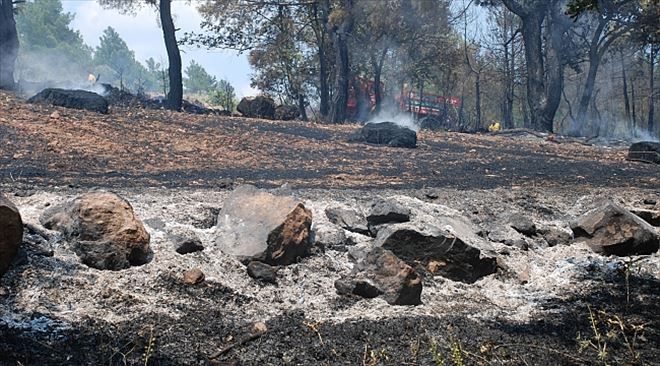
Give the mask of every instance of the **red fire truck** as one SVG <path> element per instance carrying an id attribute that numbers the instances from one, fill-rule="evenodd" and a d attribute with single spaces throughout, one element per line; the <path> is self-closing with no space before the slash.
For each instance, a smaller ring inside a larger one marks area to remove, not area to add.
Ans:
<path id="1" fill-rule="evenodd" d="M 429 117 L 437 120 L 452 123 L 457 117 L 461 102 L 460 98 L 453 96 L 446 96 L 427 93 L 420 93 L 405 85 L 399 95 L 392 98 L 385 94 L 385 85 L 381 82 L 381 91 L 383 94 L 382 100 L 394 100 L 397 107 L 400 112 L 407 112 L 412 114 L 418 119 Z M 349 97 L 347 103 L 347 114 L 349 119 L 358 120 L 363 120 L 368 119 L 369 115 L 373 110 L 376 103 L 374 89 L 374 82 L 363 78 L 356 78 L 351 83 L 349 89 Z"/>

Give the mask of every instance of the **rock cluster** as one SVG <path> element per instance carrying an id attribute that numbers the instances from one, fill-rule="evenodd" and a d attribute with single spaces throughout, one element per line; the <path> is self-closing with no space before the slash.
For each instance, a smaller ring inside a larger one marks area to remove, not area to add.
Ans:
<path id="1" fill-rule="evenodd" d="M 272 98 L 264 96 L 259 96 L 255 97 L 243 97 L 236 108 L 244 117 L 253 118 L 259 118 L 281 120 L 287 121 L 289 120 L 293 120 L 299 117 L 299 110 L 297 107 L 289 105 L 281 105 L 277 106 Z"/>
<path id="2" fill-rule="evenodd" d="M 265 284 L 278 284 L 278 270 L 326 248 L 345 251 L 352 263 L 340 270 L 333 286 L 339 295 L 354 295 L 369 299 L 378 297 L 393 305 L 417 305 L 422 303 L 423 278 L 438 276 L 451 280 L 471 284 L 500 270 L 505 275 L 511 272 L 502 257 L 512 250 L 492 241 L 527 250 L 527 243 L 545 241 L 548 245 L 569 244 L 572 238 L 571 229 L 577 241 L 583 241 L 597 253 L 618 256 L 656 253 L 660 244 L 660 234 L 648 221 L 655 222 L 655 210 L 633 209 L 647 221 L 613 202 L 605 202 L 576 219 L 569 230 L 567 222 L 535 222 L 529 217 L 519 213 L 511 214 L 483 229 L 453 208 L 401 195 L 376 198 L 351 206 L 337 206 L 321 207 L 325 214 L 312 226 L 312 212 L 299 200 L 280 191 L 275 194 L 245 184 L 233 190 L 225 199 L 222 208 L 212 210 L 217 216 L 215 228 L 208 231 L 215 239 L 204 245 L 193 229 L 168 225 L 156 218 L 147 220 L 149 226 L 164 233 L 172 246 L 170 250 L 183 254 L 205 251 L 192 256 L 195 260 L 218 249 L 244 263 L 248 277 Z M 85 265 L 102 270 L 119 270 L 146 263 L 151 258 L 150 237 L 128 201 L 113 193 L 91 192 L 47 209 L 41 214 L 40 221 L 45 228 L 60 231 L 71 249 Z M 6 271 L 18 251 L 22 240 L 29 244 L 34 225 L 29 226 L 24 238 L 21 217 L 16 207 L 4 197 L 0 195 L 0 276 Z M 205 281 L 204 273 L 197 267 L 182 272 L 181 282 L 194 285 Z M 524 273 L 517 273 L 518 278 L 524 278 Z"/>
<path id="3" fill-rule="evenodd" d="M 335 283 L 338 293 L 357 295 L 368 298 L 382 296 L 389 304 L 404 305 L 415 305 L 421 303 L 422 282 L 415 268 L 420 265 L 430 272 L 453 280 L 472 283 L 484 276 L 497 272 L 497 259 L 492 248 L 485 240 L 477 235 L 475 227 L 471 222 L 456 211 L 442 205 L 427 203 L 404 196 L 375 199 L 365 206 L 366 215 L 362 215 L 358 210 L 336 207 L 328 207 L 325 211 L 329 221 L 345 230 L 375 237 L 366 247 L 348 249 L 355 262 L 353 270 Z"/>

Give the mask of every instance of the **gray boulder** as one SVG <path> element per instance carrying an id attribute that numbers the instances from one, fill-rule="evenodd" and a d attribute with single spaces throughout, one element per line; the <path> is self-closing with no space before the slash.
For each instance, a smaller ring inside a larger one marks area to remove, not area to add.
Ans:
<path id="1" fill-rule="evenodd" d="M 18 210 L 14 204 L 0 193 L 0 277 L 8 270 L 11 263 L 17 254 L 21 244 L 23 236 L 23 225 L 21 216 Z"/>
<path id="2" fill-rule="evenodd" d="M 422 279 L 409 265 L 395 256 L 392 252 L 376 247 L 366 254 L 362 260 L 358 262 L 351 273 L 347 276 L 341 278 L 335 282 L 335 288 L 340 295 L 356 295 L 367 298 L 381 297 L 391 305 L 416 305 L 421 304 Z"/>
<path id="3" fill-rule="evenodd" d="M 82 195 L 72 200 L 48 209 L 40 216 L 40 221 L 44 227 L 62 232 L 71 245 L 73 250 L 79 257 L 82 263 L 97 269 L 118 270 L 146 263 L 151 252 L 149 246 L 150 237 L 128 201 L 114 193 L 96 192 Z"/>
<path id="4" fill-rule="evenodd" d="M 409 221 L 411 212 L 410 209 L 399 203 L 393 200 L 381 199 L 377 199 L 372 202 L 370 206 L 369 213 L 366 218 L 369 227 L 390 223 L 400 223 Z"/>
<path id="5" fill-rule="evenodd" d="M 312 245 L 311 234 L 312 214 L 303 204 L 288 196 L 277 196 L 258 189 L 253 186 L 245 185 L 237 188 L 228 196 L 218 217 L 216 233 L 216 243 L 224 252 L 235 256 L 242 261 L 260 261 L 273 265 L 286 265 L 296 262 L 299 257 L 307 256 Z"/>
<path id="6" fill-rule="evenodd" d="M 400 126 L 392 122 L 382 122 L 380 123 L 369 123 L 363 126 L 351 140 L 355 142 L 362 142 L 393 147 L 416 148 L 417 137 L 416 132 L 408 128 Z"/>
<path id="7" fill-rule="evenodd" d="M 602 205 L 586 213 L 571 225 L 576 240 L 583 241 L 594 251 L 601 254 L 622 256 L 651 254 L 657 252 L 660 246 L 660 236 L 651 225 L 622 207 L 612 202 L 607 202 Z"/>
<path id="8" fill-rule="evenodd" d="M 515 213 L 517 214 L 512 214 L 509 218 L 509 224 L 513 229 L 522 234 L 526 236 L 532 236 L 536 234 L 537 230 L 535 223 L 528 217 L 519 213 Z"/>

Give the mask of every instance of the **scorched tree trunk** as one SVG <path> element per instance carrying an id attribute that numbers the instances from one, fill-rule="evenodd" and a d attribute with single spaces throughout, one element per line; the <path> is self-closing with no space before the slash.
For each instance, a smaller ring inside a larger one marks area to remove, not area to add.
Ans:
<path id="1" fill-rule="evenodd" d="M 182 63 L 179 49 L 177 44 L 174 24 L 171 13 L 171 0 L 160 0 L 160 15 L 165 43 L 168 55 L 169 67 L 168 71 L 169 75 L 169 81 L 170 89 L 168 95 L 168 109 L 180 111 L 182 107 L 183 88 L 182 81 Z"/>
<path id="2" fill-rule="evenodd" d="M 12 89 L 15 87 L 14 78 L 14 69 L 18 51 L 19 44 L 13 10 L 13 4 L 12 0 L 0 0 L 0 89 Z"/>

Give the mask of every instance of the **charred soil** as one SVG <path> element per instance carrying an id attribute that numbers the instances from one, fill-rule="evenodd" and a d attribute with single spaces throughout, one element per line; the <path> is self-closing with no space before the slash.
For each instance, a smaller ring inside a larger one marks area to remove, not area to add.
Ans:
<path id="1" fill-rule="evenodd" d="M 539 229 L 562 227 L 603 199 L 611 199 L 629 208 L 660 209 L 660 194 L 660 166 L 626 161 L 626 148 L 550 142 L 545 139 L 435 132 L 419 132 L 417 149 L 401 149 L 346 142 L 359 126 L 285 122 L 131 109 L 111 109 L 108 115 L 29 104 L 0 92 L 0 187 L 21 211 L 26 228 L 23 247 L 11 270 L 0 279 L 0 365 L 20 365 L 534 365 L 659 364 L 660 255 L 635 257 L 603 257 L 579 243 L 550 243 L 539 234 L 525 239 L 529 249 L 492 242 L 501 262 L 498 272 L 469 285 L 424 273 L 421 306 L 390 306 L 384 300 L 339 296 L 332 283 L 352 269 L 346 248 L 357 244 L 349 241 L 343 246 L 315 248 L 313 255 L 278 270 L 277 284 L 261 283 L 249 277 L 243 264 L 214 247 L 214 221 L 231 186 L 245 182 L 295 195 L 313 212 L 315 229 L 333 227 L 323 212 L 333 206 L 363 207 L 374 198 L 401 195 L 457 209 L 485 233 L 506 225 L 507 215 L 516 211 L 533 220 Z M 66 243 L 55 232 L 38 232 L 38 217 L 46 208 L 94 188 L 112 190 L 129 200 L 149 232 L 154 255 L 147 264 L 119 271 L 98 270 L 82 265 Z M 169 235 L 174 229 L 192 230 L 201 240 L 205 250 L 183 255 L 176 252 Z M 184 284 L 181 273 L 197 267 L 205 273 L 205 281 L 195 285 Z"/>

